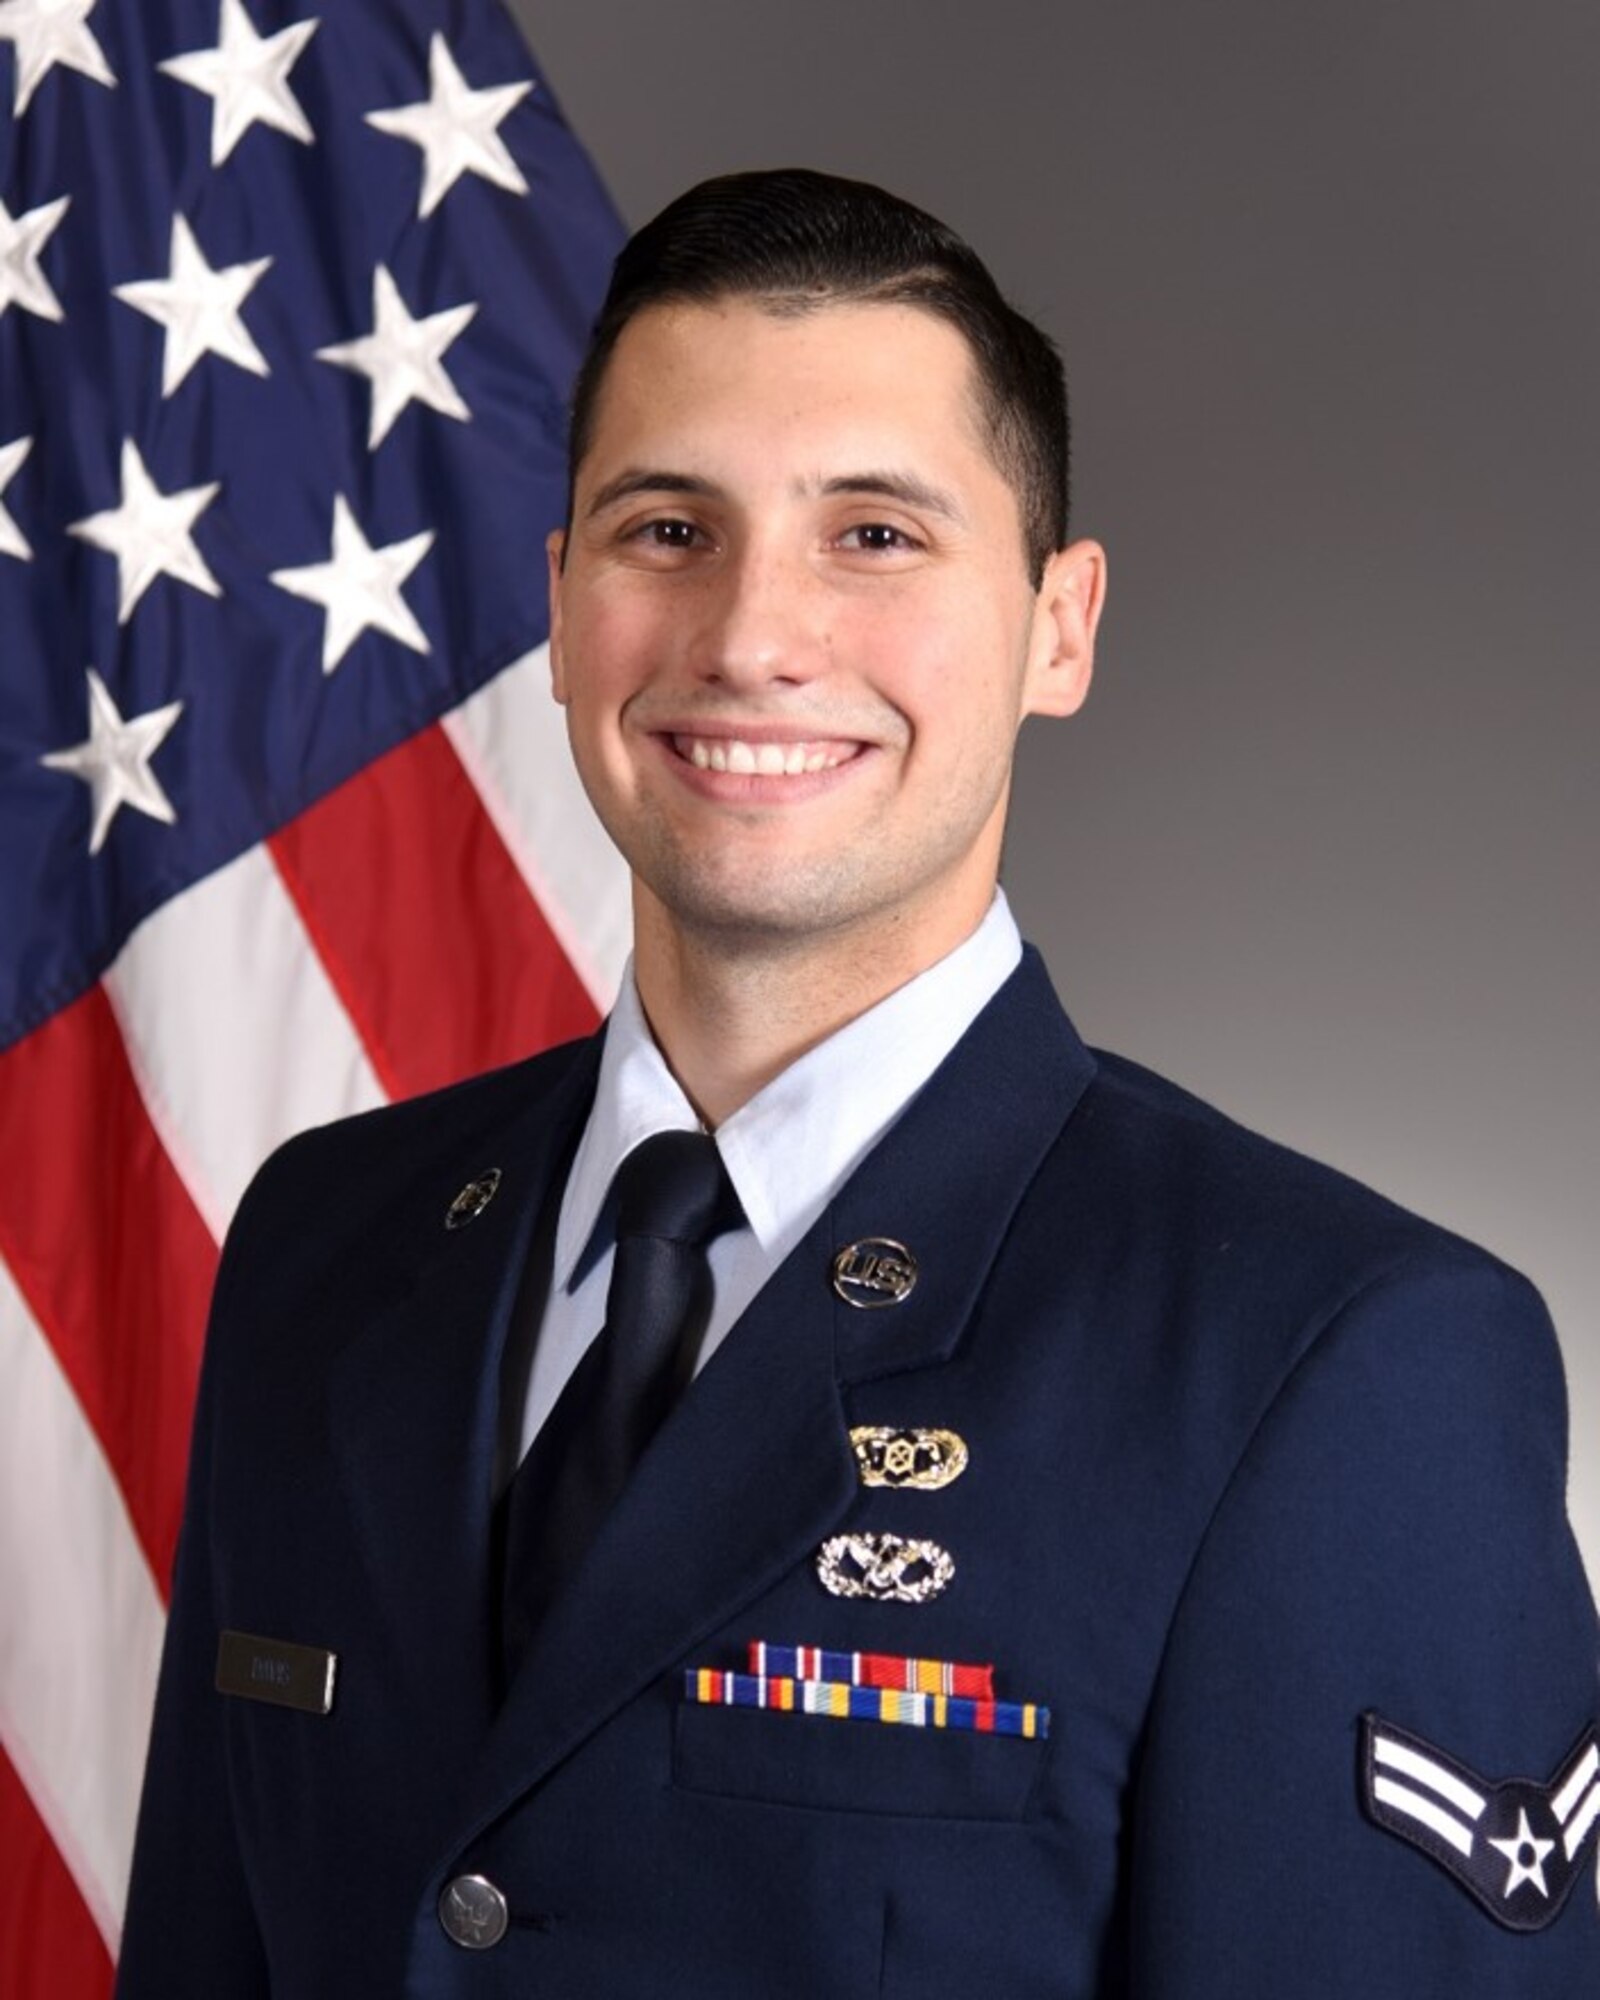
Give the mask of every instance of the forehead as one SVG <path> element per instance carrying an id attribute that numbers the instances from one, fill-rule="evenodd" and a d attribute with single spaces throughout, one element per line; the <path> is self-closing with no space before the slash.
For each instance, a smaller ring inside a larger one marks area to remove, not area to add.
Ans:
<path id="1" fill-rule="evenodd" d="M 706 451 L 740 445 L 772 453 L 883 451 L 966 463 L 974 474 L 995 473 L 980 412 L 976 370 L 965 338 L 941 317 L 904 304 L 828 303 L 797 311 L 737 297 L 708 303 L 673 303 L 645 308 L 623 328 L 606 368 L 580 480 L 616 458 L 647 450 Z"/>

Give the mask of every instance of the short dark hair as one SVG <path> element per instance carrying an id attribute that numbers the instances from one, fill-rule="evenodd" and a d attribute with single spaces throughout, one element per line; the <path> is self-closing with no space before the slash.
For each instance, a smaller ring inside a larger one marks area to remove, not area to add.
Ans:
<path id="1" fill-rule="evenodd" d="M 1067 539 L 1069 492 L 1069 424 L 1064 369 L 1052 340 L 1007 303 L 979 256 L 947 225 L 877 186 L 804 169 L 782 169 L 718 176 L 689 189 L 632 236 L 620 254 L 575 385 L 569 439 L 569 521 L 577 473 L 591 443 L 598 396 L 615 343 L 631 318 L 652 305 L 749 297 L 778 313 L 804 312 L 837 303 L 884 303 L 917 306 L 951 324 L 966 340 L 976 368 L 981 406 L 995 463 L 1017 491 L 1028 570 L 1036 588 L 1048 559 Z"/>

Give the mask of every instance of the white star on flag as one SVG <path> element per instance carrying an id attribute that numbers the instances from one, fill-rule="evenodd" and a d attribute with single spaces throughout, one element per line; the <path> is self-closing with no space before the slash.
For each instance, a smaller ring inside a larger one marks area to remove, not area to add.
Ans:
<path id="1" fill-rule="evenodd" d="M 1548 1899 L 1549 1892 L 1544 1872 L 1544 1861 L 1556 1845 L 1551 1839 L 1534 1839 L 1525 1807 L 1520 1812 L 1516 1834 L 1508 1838 L 1488 1842 L 1512 1864 L 1503 1894 L 1508 1899 L 1523 1882 L 1531 1883 L 1540 1895 Z M 1533 1858 L 1530 1863 L 1521 1859 L 1524 1851 L 1531 1851 Z"/>
<path id="2" fill-rule="evenodd" d="M 429 216 L 464 172 L 472 172 L 509 191 L 526 195 L 529 187 L 496 128 L 534 87 L 531 80 L 474 90 L 468 87 L 441 33 L 433 33 L 430 43 L 430 99 L 366 114 L 366 121 L 380 131 L 409 140 L 424 151 L 424 169 L 418 209 L 419 220 Z"/>
<path id="3" fill-rule="evenodd" d="M 273 261 L 269 256 L 217 269 L 209 266 L 185 217 L 175 214 L 171 232 L 169 277 L 131 282 L 112 287 L 116 297 L 165 327 L 162 395 L 169 398 L 204 354 L 213 353 L 260 377 L 271 373 L 263 356 L 239 315 L 240 306 Z"/>
<path id="4" fill-rule="evenodd" d="M 85 24 L 97 0 L 0 0 L 0 39 L 14 42 L 16 54 L 14 113 L 20 119 L 40 81 L 58 64 L 76 71 L 108 87 L 115 87 L 116 79 L 95 36 Z"/>
<path id="5" fill-rule="evenodd" d="M 67 531 L 116 556 L 119 576 L 119 623 L 127 623 L 140 598 L 160 574 L 167 574 L 215 598 L 223 593 L 195 545 L 192 535 L 194 523 L 220 490 L 220 481 L 164 495 L 157 489 L 132 438 L 124 440 L 121 453 L 122 496 L 118 506 L 70 524 Z"/>
<path id="6" fill-rule="evenodd" d="M 35 315 L 59 323 L 65 316 L 53 289 L 38 266 L 44 247 L 70 206 L 70 197 L 62 196 L 13 218 L 4 202 L 0 199 L 0 318 L 12 303 Z"/>
<path id="7" fill-rule="evenodd" d="M 0 552 L 25 561 L 31 559 L 31 548 L 7 508 L 0 504 Z M 31 437 L 20 437 L 0 447 L 0 496 L 7 486 L 28 456 L 33 441 Z"/>
<path id="8" fill-rule="evenodd" d="M 426 635 L 402 597 L 400 587 L 431 548 L 435 535 L 430 530 L 378 549 L 369 544 L 343 494 L 334 499 L 331 554 L 328 561 L 271 572 L 270 580 L 285 591 L 324 607 L 326 617 L 322 655 L 323 673 L 332 673 L 350 647 L 365 629 L 372 627 L 425 655 L 431 650 Z"/>
<path id="9" fill-rule="evenodd" d="M 215 47 L 182 54 L 160 62 L 159 69 L 213 98 L 211 153 L 212 166 L 221 166 L 253 123 L 260 122 L 309 145 L 314 133 L 288 83 L 289 73 L 320 23 L 312 16 L 264 38 L 257 33 L 240 0 L 221 0 L 218 43 Z"/>
<path id="10" fill-rule="evenodd" d="M 470 421 L 471 413 L 442 364 L 442 355 L 476 315 L 477 305 L 469 303 L 413 319 L 388 269 L 380 263 L 374 270 L 373 293 L 374 332 L 367 336 L 316 350 L 319 359 L 367 374 L 373 387 L 367 447 L 374 451 L 412 399 L 460 421 Z"/>
<path id="11" fill-rule="evenodd" d="M 126 721 L 94 668 L 87 669 L 90 736 L 82 743 L 41 757 L 42 765 L 77 776 L 90 787 L 92 816 L 89 850 L 92 855 L 102 848 L 117 810 L 125 804 L 170 826 L 178 817 L 149 762 L 182 713 L 184 704 L 178 700 Z"/>

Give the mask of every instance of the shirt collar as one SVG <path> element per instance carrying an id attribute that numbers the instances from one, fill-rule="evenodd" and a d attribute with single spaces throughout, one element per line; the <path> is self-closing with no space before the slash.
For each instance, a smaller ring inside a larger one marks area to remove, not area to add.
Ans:
<path id="1" fill-rule="evenodd" d="M 1003 893 L 998 889 L 984 920 L 964 943 L 791 1064 L 717 1128 L 717 1142 L 750 1228 L 763 1250 L 775 1258 L 784 1255 L 954 1046 L 1021 959 L 1021 940 Z M 570 1288 L 595 1234 L 617 1168 L 630 1151 L 658 1131 L 700 1128 L 700 1121 L 653 1039 L 638 996 L 630 960 L 606 1032 L 595 1099 L 568 1178 L 557 1227 L 553 1275 L 555 1286 Z"/>

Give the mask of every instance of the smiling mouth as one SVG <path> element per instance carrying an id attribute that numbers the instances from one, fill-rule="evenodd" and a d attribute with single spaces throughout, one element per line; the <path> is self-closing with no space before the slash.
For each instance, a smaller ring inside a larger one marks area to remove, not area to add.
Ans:
<path id="1" fill-rule="evenodd" d="M 830 770 L 858 756 L 861 745 L 847 741 L 749 742 L 735 738 L 708 738 L 676 733 L 670 739 L 677 754 L 698 769 L 742 775 L 773 776 L 796 776 Z"/>

